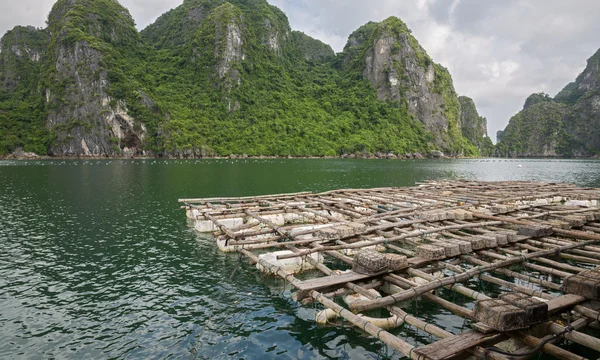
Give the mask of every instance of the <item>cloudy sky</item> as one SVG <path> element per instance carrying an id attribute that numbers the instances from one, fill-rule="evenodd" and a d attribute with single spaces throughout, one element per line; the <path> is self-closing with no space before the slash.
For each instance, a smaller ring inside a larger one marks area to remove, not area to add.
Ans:
<path id="1" fill-rule="evenodd" d="M 545 91 L 553 96 L 576 77 L 585 68 L 586 60 L 600 48 L 600 1 L 593 0 L 293 0 L 267 0 L 286 12 L 294 29 L 300 30 L 331 45 L 337 51 L 341 51 L 349 34 L 367 21 L 379 21 L 393 15 L 399 17 L 413 30 L 413 34 L 434 60 L 449 68 L 458 92 L 474 99 L 481 115 L 487 117 L 490 136 L 495 140 L 495 132 L 504 128 L 511 116 L 520 110 L 527 96 L 535 92 Z M 42 27 L 54 0 L 22 0 L 18 1 L 0 0 L 0 33 L 4 32 L 16 25 L 31 25 Z M 162 13 L 181 4 L 183 0 L 120 0 L 130 11 L 140 29 L 151 23 Z"/>

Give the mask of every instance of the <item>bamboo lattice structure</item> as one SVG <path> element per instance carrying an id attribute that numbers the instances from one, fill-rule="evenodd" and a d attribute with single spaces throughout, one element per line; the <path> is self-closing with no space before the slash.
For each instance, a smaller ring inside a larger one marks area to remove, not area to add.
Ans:
<path id="1" fill-rule="evenodd" d="M 261 271 L 284 279 L 297 289 L 292 298 L 305 304 L 319 302 L 324 308 L 316 317 L 317 322 L 326 323 L 342 318 L 412 359 L 464 358 L 468 356 L 510 359 L 506 346 L 512 338 L 513 354 L 541 351 L 559 359 L 581 359 L 585 357 L 557 346 L 566 339 L 600 354 L 600 340 L 581 330 L 598 326 L 600 302 L 600 189 L 582 188 L 567 184 L 528 182 L 433 181 L 404 188 L 348 189 L 316 194 L 312 192 L 233 198 L 180 199 L 191 223 L 199 232 L 212 232 L 220 249 L 225 252 L 238 252 L 247 256 Z M 404 308 L 407 300 L 418 298 L 442 307 L 472 323 L 468 331 L 453 333 L 410 314 Z M 416 346 L 389 332 L 405 323 L 409 324 L 437 339 L 424 346 Z M 444 288 L 477 301 L 474 309 L 469 309 L 450 302 L 435 291 Z M 489 294 L 468 284 L 475 278 L 498 286 L 502 294 Z M 370 317 L 362 314 L 374 309 L 388 309 L 390 316 L 384 318 Z M 301 280 L 295 274 L 314 269 L 323 276 Z M 333 300 L 342 297 L 344 306 Z M 525 270 L 516 272 L 515 266 Z"/>

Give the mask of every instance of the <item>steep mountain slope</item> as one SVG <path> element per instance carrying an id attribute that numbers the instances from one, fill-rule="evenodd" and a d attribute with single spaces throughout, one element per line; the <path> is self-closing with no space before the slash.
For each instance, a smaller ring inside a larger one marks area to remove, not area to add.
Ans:
<path id="1" fill-rule="evenodd" d="M 187 157 L 237 154 L 260 155 L 337 155 L 351 153 L 424 153 L 434 149 L 457 155 L 476 155 L 482 142 L 478 132 L 463 135 L 462 124 L 472 110 L 469 106 L 462 115 L 460 102 L 447 69 L 433 62 L 402 21 L 392 17 L 380 23 L 369 23 L 352 34 L 344 51 L 336 56 L 330 46 L 290 28 L 286 15 L 265 0 L 185 0 L 182 5 L 163 15 L 139 34 L 129 13 L 116 0 L 58 0 L 48 18 L 48 29 L 17 28 L 3 37 L 0 58 L 0 156 L 21 146 L 41 154 L 81 156 L 115 156 L 150 155 Z"/>
<path id="2" fill-rule="evenodd" d="M 494 146 L 488 135 L 487 124 L 487 120 L 485 117 L 481 117 L 478 112 L 473 99 L 465 96 L 460 96 L 459 99 L 461 107 L 461 123 L 462 133 L 465 138 L 477 147 L 481 155 L 489 156 L 494 154 Z"/>
<path id="3" fill-rule="evenodd" d="M 552 100 L 548 95 L 541 93 L 531 95 L 527 100 L 523 110 L 513 117 L 511 119 L 496 147 L 497 151 L 501 156 L 516 157 L 559 156 L 563 154 L 564 122 L 564 118 L 568 111 L 567 107 Z"/>
<path id="4" fill-rule="evenodd" d="M 185 2 L 182 6 L 162 16 L 157 23 L 141 33 L 148 43 L 172 29 L 178 29 L 173 35 L 179 38 L 188 36 L 189 42 L 179 43 L 160 37 L 160 56 L 151 68 L 178 74 L 178 81 L 162 84 L 167 93 L 194 94 L 187 97 L 171 97 L 164 105 L 170 119 L 164 124 L 164 154 L 194 156 L 215 153 L 222 154 L 275 155 L 330 155 L 359 152 L 393 151 L 402 153 L 428 150 L 430 138 L 420 122 L 413 120 L 402 107 L 377 100 L 376 93 L 366 80 L 346 77 L 346 72 L 333 68 L 329 60 L 334 60 L 334 54 L 330 47 L 303 34 L 291 31 L 285 15 L 278 9 L 262 1 L 233 1 L 217 6 L 220 2 L 214 1 L 209 4 L 198 0 Z M 204 14 L 193 34 L 184 32 L 191 26 L 184 25 L 178 28 L 172 24 L 185 19 L 197 19 L 198 12 Z"/>
<path id="5" fill-rule="evenodd" d="M 39 77 L 41 66 L 49 41 L 49 33 L 45 30 L 41 30 L 30 27 L 16 27 L 4 35 L 0 41 L 0 155 L 12 151 L 17 147 L 21 147 L 30 152 L 45 154 L 50 141 L 49 134 L 45 128 L 44 109 L 44 103 L 40 88 Z"/>
<path id="6" fill-rule="evenodd" d="M 528 98 L 523 110 L 511 119 L 497 147 L 497 155 L 504 156 L 591 156 L 600 154 L 600 49 L 588 61 L 586 69 L 579 75 L 575 82 L 568 85 L 553 99 L 545 94 L 534 94 Z"/>
<path id="7" fill-rule="evenodd" d="M 362 76 L 367 79 L 376 90 L 378 99 L 383 101 L 398 102 L 405 106 L 409 114 L 423 123 L 428 131 L 432 133 L 435 146 L 454 153 L 475 152 L 461 135 L 460 104 L 448 70 L 440 65 L 433 62 L 411 33 L 407 26 L 399 18 L 391 17 L 380 23 L 369 23 L 359 29 L 351 35 L 342 55 L 344 67 L 347 71 L 362 72 Z"/>
<path id="8" fill-rule="evenodd" d="M 578 147 L 584 152 L 591 154 L 596 154 L 600 153 L 600 49 L 588 60 L 586 69 L 581 73 L 574 83 L 570 84 L 556 96 L 555 101 L 570 106 L 570 110 L 565 119 L 565 128 L 568 135 L 567 142 L 574 143 L 575 147 L 573 150 L 576 152 Z"/>
<path id="9" fill-rule="evenodd" d="M 52 35 L 42 78 L 44 82 L 47 112 L 47 126 L 56 137 L 50 149 L 51 153 L 61 155 L 117 155 L 123 153 L 127 155 L 141 154 L 143 141 L 148 136 L 146 126 L 130 108 L 136 106 L 141 99 L 134 99 L 134 92 L 139 90 L 133 68 L 140 65 L 144 49 L 129 12 L 114 0 L 60 0 L 54 6 L 48 20 L 49 30 Z M 144 97 L 138 92 L 139 98 Z"/>

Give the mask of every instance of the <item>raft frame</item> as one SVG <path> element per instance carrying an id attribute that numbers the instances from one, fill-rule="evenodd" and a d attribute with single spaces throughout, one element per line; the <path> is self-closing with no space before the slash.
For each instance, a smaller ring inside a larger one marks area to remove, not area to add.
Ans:
<path id="1" fill-rule="evenodd" d="M 577 294 L 556 295 L 562 288 L 552 278 L 565 279 L 600 264 L 600 216 L 600 189 L 582 188 L 567 184 L 514 181 L 509 182 L 431 181 L 412 187 L 335 190 L 316 194 L 312 192 L 229 198 L 179 199 L 192 223 L 200 231 L 212 230 L 222 250 L 244 254 L 265 271 L 284 279 L 297 289 L 292 298 L 305 304 L 316 302 L 412 359 L 464 358 L 465 354 L 494 359 L 512 358 L 492 347 L 510 338 L 518 340 L 523 346 L 519 353 L 541 346 L 541 351 L 560 359 L 580 359 L 584 358 L 553 344 L 565 338 L 600 353 L 600 340 L 579 331 L 592 324 L 598 325 L 600 304 Z M 474 300 L 491 299 L 488 295 L 459 283 L 475 278 L 504 287 L 504 294 L 512 291 L 544 299 L 548 304 L 549 321 L 530 327 L 549 335 L 539 338 L 527 330 L 499 332 L 476 320 L 473 311 L 443 299 L 431 292 L 444 287 Z M 319 257 L 328 257 L 352 267 L 354 250 L 376 247 L 380 251 L 407 256 L 409 267 L 398 271 L 385 271 L 375 274 L 342 273 L 326 266 Z M 434 303 L 473 323 L 470 330 L 454 334 L 409 314 L 397 305 L 401 302 L 419 297 Z M 407 323 L 439 339 L 426 346 L 417 347 L 374 324 L 379 320 L 356 314 L 385 307 L 392 316 L 387 325 L 392 328 Z M 299 258 L 321 272 L 325 277 L 301 281 L 292 273 L 260 256 L 263 251 L 287 250 L 285 254 L 277 256 L 278 260 Z M 359 294 L 366 298 L 353 303 L 347 308 L 332 300 L 349 294 Z M 507 268 L 517 264 L 531 269 L 536 275 L 525 275 Z M 438 279 L 430 273 L 441 268 L 447 276 Z M 495 277 L 494 272 L 510 278 L 529 287 Z M 579 318 L 565 325 L 564 320 L 570 313 Z M 376 289 L 388 295 L 378 297 L 369 289 Z M 446 251 L 431 251 L 440 248 Z"/>

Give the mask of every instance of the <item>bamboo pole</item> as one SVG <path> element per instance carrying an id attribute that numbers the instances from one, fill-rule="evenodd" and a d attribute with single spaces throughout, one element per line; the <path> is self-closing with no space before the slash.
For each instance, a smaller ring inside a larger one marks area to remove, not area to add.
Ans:
<path id="1" fill-rule="evenodd" d="M 521 292 L 534 296 L 541 297 L 545 299 L 552 299 L 554 296 L 538 291 L 533 290 L 514 284 L 508 282 L 504 280 L 498 279 L 486 274 L 481 274 L 480 279 L 490 282 Z M 600 349 L 600 340 L 597 339 L 576 331 L 573 331 L 565 335 L 565 338 L 592 349 Z M 566 328 L 554 323 L 548 324 L 548 330 L 553 333 L 556 334 L 563 332 Z M 476 296 L 471 296 L 474 300 L 479 300 Z"/>
<path id="2" fill-rule="evenodd" d="M 210 215 L 206 213 L 202 215 L 204 215 L 207 218 L 224 233 L 231 238 L 235 237 L 234 236 L 234 234 L 224 225 L 220 223 L 217 219 Z"/>
<path id="3" fill-rule="evenodd" d="M 271 221 L 262 217 L 255 213 L 250 211 L 251 210 L 246 210 L 245 213 L 256 220 L 269 226 L 283 238 L 289 238 L 290 236 L 287 232 L 283 230 L 278 226 Z"/>
<path id="4" fill-rule="evenodd" d="M 397 302 L 411 299 L 424 293 L 438 288 L 467 280 L 476 275 L 501 267 L 505 267 L 538 257 L 552 255 L 554 250 L 549 251 L 542 251 L 523 255 L 505 260 L 498 263 L 477 267 L 458 275 L 441 279 L 431 283 L 408 290 L 400 294 L 392 295 L 371 301 L 363 302 L 358 302 L 353 305 L 353 310 L 358 312 L 370 310 L 390 305 Z M 590 243 L 586 242 L 584 243 L 562 247 L 562 251 L 586 245 Z"/>
<path id="5" fill-rule="evenodd" d="M 503 268 L 498 268 L 491 271 L 508 276 L 541 286 L 552 289 L 552 290 L 559 291 L 562 287 L 558 284 L 554 283 L 531 276 L 526 275 Z M 490 264 L 470 256 L 464 255 L 460 258 L 462 258 L 474 264 L 479 265 L 488 265 Z"/>
<path id="6" fill-rule="evenodd" d="M 403 317 L 408 323 L 424 331 L 439 337 L 444 338 L 453 334 L 438 328 L 434 325 L 424 322 L 419 319 L 409 315 L 399 308 L 393 307 L 388 307 L 389 311 L 399 317 Z M 460 316 L 464 316 L 469 318 L 473 318 L 473 312 L 429 293 L 424 293 L 423 297 L 444 307 Z M 408 284 L 408 288 L 418 285 L 394 274 L 387 274 L 383 279 L 391 283 L 402 284 Z M 337 252 L 327 252 L 326 254 L 330 255 L 348 264 L 352 264 L 352 259 Z M 483 350 L 479 346 L 469 350 L 469 351 L 479 356 L 483 355 Z M 492 354 L 491 359 L 506 360 L 503 356 L 496 354 Z M 350 289 L 359 289 L 361 288 L 350 283 L 344 285 Z M 498 341 L 504 340 L 503 334 L 496 337 Z M 373 299 L 374 297 L 372 294 L 368 293 L 367 297 Z"/>
<path id="7" fill-rule="evenodd" d="M 568 272 L 562 271 L 557 269 L 538 265 L 527 262 L 526 261 L 523 265 L 534 270 L 546 273 L 551 275 L 556 276 L 563 278 L 569 277 L 574 274 Z M 505 259 L 509 257 L 487 251 L 480 252 L 488 256 L 494 255 L 499 259 Z M 522 256 L 520 252 L 507 249 L 502 249 L 502 251 L 508 254 L 515 256 Z M 550 260 L 548 261 L 544 261 L 544 263 L 554 266 L 554 261 Z M 537 261 L 542 258 L 531 259 Z"/>
<path id="8" fill-rule="evenodd" d="M 541 247 L 554 248 L 558 247 L 556 243 L 549 242 L 546 238 L 542 238 L 538 240 L 527 240 L 526 243 L 537 247 Z M 589 258 L 600 259 L 600 253 L 583 250 L 575 249 L 568 252 L 569 253 L 580 255 Z"/>
<path id="9" fill-rule="evenodd" d="M 600 235 L 595 235 L 580 231 L 566 230 L 558 228 L 551 228 L 555 233 L 570 237 L 591 240 L 596 241 L 600 241 Z M 472 212 L 472 216 L 482 219 L 499 221 L 512 224 L 528 226 L 535 225 L 530 223 L 515 219 L 503 217 L 493 216 L 488 215 L 475 212 Z"/>
<path id="10" fill-rule="evenodd" d="M 252 196 L 242 197 L 230 197 L 194 199 L 179 199 L 178 202 L 183 203 L 187 203 L 191 204 L 195 203 L 218 202 L 239 202 L 258 199 L 267 199 L 288 198 L 297 196 L 312 195 L 312 192 L 299 192 L 297 193 L 284 194 L 268 195 Z"/>
<path id="11" fill-rule="evenodd" d="M 560 252 L 558 255 L 562 258 L 575 261 L 588 263 L 591 264 L 600 265 L 600 260 L 583 256 L 573 255 L 566 253 Z M 518 247 L 529 250 L 534 251 L 539 251 L 540 248 L 525 244 L 516 244 Z M 575 270 L 568 270 L 568 265 L 562 263 L 563 268 L 569 271 L 575 271 L 579 272 L 585 270 L 583 269 L 570 266 L 570 268 Z M 556 248 L 549 246 L 547 247 Z"/>
<path id="12" fill-rule="evenodd" d="M 544 351 L 549 354 L 555 356 L 560 359 L 582 359 L 579 356 L 550 344 L 543 347 Z M 509 334 L 515 339 L 520 340 L 525 335 L 529 336 L 527 344 L 533 347 L 538 346 L 541 342 L 541 340 L 522 331 Z M 446 308 L 456 313 L 459 313 L 468 318 L 474 319 L 472 311 L 463 308 L 457 305 L 447 302 Z M 484 295 L 476 292 L 470 293 L 460 293 L 476 300 L 480 300 L 489 299 L 490 297 Z M 440 303 L 438 299 L 443 300 L 429 293 L 421 295 L 424 297 L 429 299 L 433 298 L 436 303 Z M 554 327 L 550 330 L 557 334 L 565 329 L 560 327 Z M 586 336 L 580 337 L 580 333 L 578 333 L 572 338 L 579 340 L 585 337 L 585 341 L 590 341 Z M 487 275 L 482 274 L 480 278 L 492 278 Z M 464 272 L 460 267 L 457 271 Z M 391 280 L 394 281 L 397 276 L 397 275 Z M 402 284 L 399 280 L 397 283 Z M 389 277 L 393 276 L 392 273 Z M 530 289 L 524 288 L 522 288 L 528 290 Z M 451 289 L 455 291 L 457 289 Z"/>
<path id="13" fill-rule="evenodd" d="M 538 297 L 549 300 L 555 297 L 551 295 L 546 293 L 545 293 L 540 290 L 536 290 L 532 289 L 508 282 L 504 280 L 493 277 L 492 276 L 483 274 L 485 278 L 481 277 L 486 281 L 493 282 L 497 284 L 522 293 Z M 600 322 L 600 312 L 594 310 L 582 305 L 575 305 L 573 309 L 575 311 L 586 317 L 592 321 L 596 321 Z M 483 261 L 469 256 L 463 256 L 466 260 L 474 264 L 481 265 L 489 265 L 489 263 Z"/>
<path id="14" fill-rule="evenodd" d="M 378 327 L 356 315 L 327 298 L 317 291 L 313 290 L 309 293 L 313 299 L 319 302 L 326 307 L 332 309 L 337 314 L 354 325 L 399 351 L 413 359 L 418 360 L 418 356 L 412 353 L 414 346 L 413 346 L 390 333 Z M 293 276 L 280 268 L 269 264 L 260 259 L 252 253 L 246 250 L 241 250 L 242 253 L 254 261 L 261 264 L 280 277 L 295 286 L 300 281 Z"/>
<path id="15" fill-rule="evenodd" d="M 353 244 L 333 246 L 324 246 L 321 250 L 311 249 L 305 250 L 298 254 L 278 256 L 278 259 L 284 259 L 305 256 L 315 252 L 322 251 L 363 248 L 363 247 L 398 241 L 409 238 L 422 236 L 428 234 L 437 233 L 452 229 L 463 229 L 482 226 L 500 224 L 500 222 L 494 221 L 495 222 L 475 223 L 465 224 L 441 227 L 427 230 L 419 230 L 406 234 L 401 235 L 391 238 L 373 241 L 370 245 L 360 244 Z M 390 226 L 392 227 L 398 227 L 397 226 Z"/>

